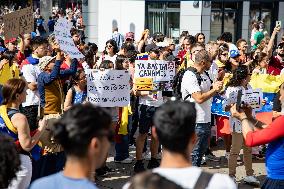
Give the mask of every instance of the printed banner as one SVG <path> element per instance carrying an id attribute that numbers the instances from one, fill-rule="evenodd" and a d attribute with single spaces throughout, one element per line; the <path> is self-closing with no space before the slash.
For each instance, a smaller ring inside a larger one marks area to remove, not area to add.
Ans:
<path id="1" fill-rule="evenodd" d="M 136 60 L 135 63 L 135 69 L 134 78 L 151 78 L 153 81 L 153 90 L 173 91 L 172 90 L 172 82 L 175 75 L 175 64 L 173 61 L 155 60 Z"/>
<path id="2" fill-rule="evenodd" d="M 130 75 L 128 71 L 122 70 L 104 70 L 106 71 L 88 69 L 86 72 L 87 74 L 87 100 L 92 103 L 98 105 L 102 107 L 122 107 L 127 106 L 130 102 Z"/>
<path id="3" fill-rule="evenodd" d="M 61 19 L 58 19 L 55 25 L 54 30 L 55 37 L 59 45 L 61 50 L 63 50 L 66 54 L 70 55 L 71 58 L 75 58 L 79 59 L 84 58 L 84 55 L 82 54 L 74 43 L 73 39 L 72 39 L 70 31 L 72 27 L 72 23 L 68 21 L 68 20 L 64 18 L 59 18 Z"/>
<path id="4" fill-rule="evenodd" d="M 4 33 L 5 39 L 9 39 L 18 37 L 21 34 L 29 33 L 33 31 L 34 25 L 33 13 L 33 9 L 32 7 L 28 7 L 5 15 L 3 16 L 4 28 Z"/>

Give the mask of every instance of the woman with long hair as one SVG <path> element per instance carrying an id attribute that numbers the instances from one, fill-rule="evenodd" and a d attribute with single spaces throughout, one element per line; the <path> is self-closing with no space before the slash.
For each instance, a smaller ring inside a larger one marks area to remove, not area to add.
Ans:
<path id="1" fill-rule="evenodd" d="M 71 83 L 72 87 L 68 90 L 65 100 L 64 105 L 64 111 L 66 111 L 72 107 L 72 105 L 80 103 L 84 103 L 86 101 L 87 93 L 87 83 L 86 76 L 84 70 L 80 69 L 80 71 L 79 69 L 73 77 L 72 75 Z"/>
<path id="2" fill-rule="evenodd" d="M 235 178 L 237 163 L 237 159 L 239 155 L 240 151 L 243 145 L 243 151 L 244 163 L 247 176 L 244 178 L 244 182 L 255 185 L 259 185 L 260 183 L 253 175 L 254 172 L 252 168 L 252 149 L 244 145 L 244 139 L 242 135 L 242 129 L 240 121 L 235 118 L 230 117 L 229 119 L 232 135 L 232 144 L 230 152 L 228 163 L 229 170 L 229 174 L 236 182 L 236 176 Z M 247 66 L 242 65 L 233 71 L 233 76 L 229 82 L 228 82 L 225 96 L 226 96 L 225 102 L 224 104 L 225 110 L 229 111 L 229 107 L 237 101 L 237 95 L 240 90 L 244 96 L 248 89 L 252 89 L 249 83 L 251 75 Z"/>
<path id="3" fill-rule="evenodd" d="M 99 65 L 105 60 L 109 60 L 113 62 L 114 63 L 116 59 L 118 51 L 117 43 L 112 39 L 111 39 L 106 42 L 105 51 L 104 49 L 103 53 L 98 61 L 96 66 L 97 68 L 101 66 Z"/>
<path id="4" fill-rule="evenodd" d="M 3 104 L 0 108 L 1 117 L 4 121 L 6 127 L 2 127 L 0 131 L 8 134 L 13 137 L 17 145 L 20 156 L 21 164 L 21 170 L 17 172 L 17 178 L 13 180 L 11 184 L 11 188 L 26 189 L 29 185 L 31 180 L 32 172 L 32 165 L 30 155 L 31 150 L 36 146 L 38 142 L 40 137 L 46 126 L 45 121 L 39 121 L 39 127 L 31 137 L 30 131 L 30 127 L 28 123 L 27 119 L 25 115 L 19 112 L 19 108 L 22 103 L 26 100 L 26 92 L 27 86 L 25 81 L 21 79 L 9 79 L 3 87 L 2 91 L 3 93 Z"/>

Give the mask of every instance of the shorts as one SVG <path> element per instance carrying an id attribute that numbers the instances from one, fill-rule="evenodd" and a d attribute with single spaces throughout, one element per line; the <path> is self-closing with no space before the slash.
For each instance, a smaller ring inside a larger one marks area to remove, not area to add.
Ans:
<path id="1" fill-rule="evenodd" d="M 139 120 L 139 133 L 142 134 L 147 134 L 150 130 L 153 124 L 153 119 L 155 112 L 157 108 L 158 107 L 144 105 L 140 105 L 139 111 L 140 109 Z"/>

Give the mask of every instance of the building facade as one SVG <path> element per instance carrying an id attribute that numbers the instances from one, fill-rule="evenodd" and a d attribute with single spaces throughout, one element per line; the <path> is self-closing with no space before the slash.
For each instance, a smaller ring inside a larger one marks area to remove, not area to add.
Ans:
<path id="1" fill-rule="evenodd" d="M 203 32 L 206 37 L 206 41 L 211 40 L 215 40 L 222 33 L 227 31 L 232 33 L 234 42 L 239 38 L 250 39 L 251 22 L 256 21 L 263 21 L 264 29 L 269 34 L 271 33 L 277 20 L 281 20 L 283 29 L 284 19 L 284 1 L 268 0 L 242 1 L 234 0 L 196 1 L 162 0 L 82 0 L 82 9 L 84 20 L 86 26 L 86 33 L 88 41 L 97 43 L 101 51 L 104 47 L 106 42 L 111 36 L 113 27 L 118 27 L 120 33 L 124 34 L 130 31 L 135 33 L 136 40 L 140 39 L 142 31 L 146 28 L 150 29 L 151 33 L 157 32 L 161 32 L 170 37 L 177 39 L 182 31 L 188 31 L 193 35 L 199 32 Z M 279 40 L 282 35 L 278 35 Z"/>

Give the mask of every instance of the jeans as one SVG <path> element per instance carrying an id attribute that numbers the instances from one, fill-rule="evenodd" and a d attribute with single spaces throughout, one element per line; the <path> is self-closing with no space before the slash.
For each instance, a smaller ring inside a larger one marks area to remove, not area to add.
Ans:
<path id="1" fill-rule="evenodd" d="M 116 153 L 114 159 L 114 160 L 119 161 L 121 161 L 129 157 L 129 134 L 125 135 L 120 135 L 120 141 L 115 143 L 115 149 Z M 132 115 L 129 115 L 128 118 L 128 134 L 131 129 L 132 125 Z"/>
<path id="2" fill-rule="evenodd" d="M 195 132 L 197 136 L 197 140 L 194 148 L 191 155 L 192 157 L 192 164 L 195 166 L 200 167 L 202 158 L 206 151 L 208 147 L 208 138 L 210 137 L 211 131 L 211 123 L 196 123 L 195 130 Z"/>

